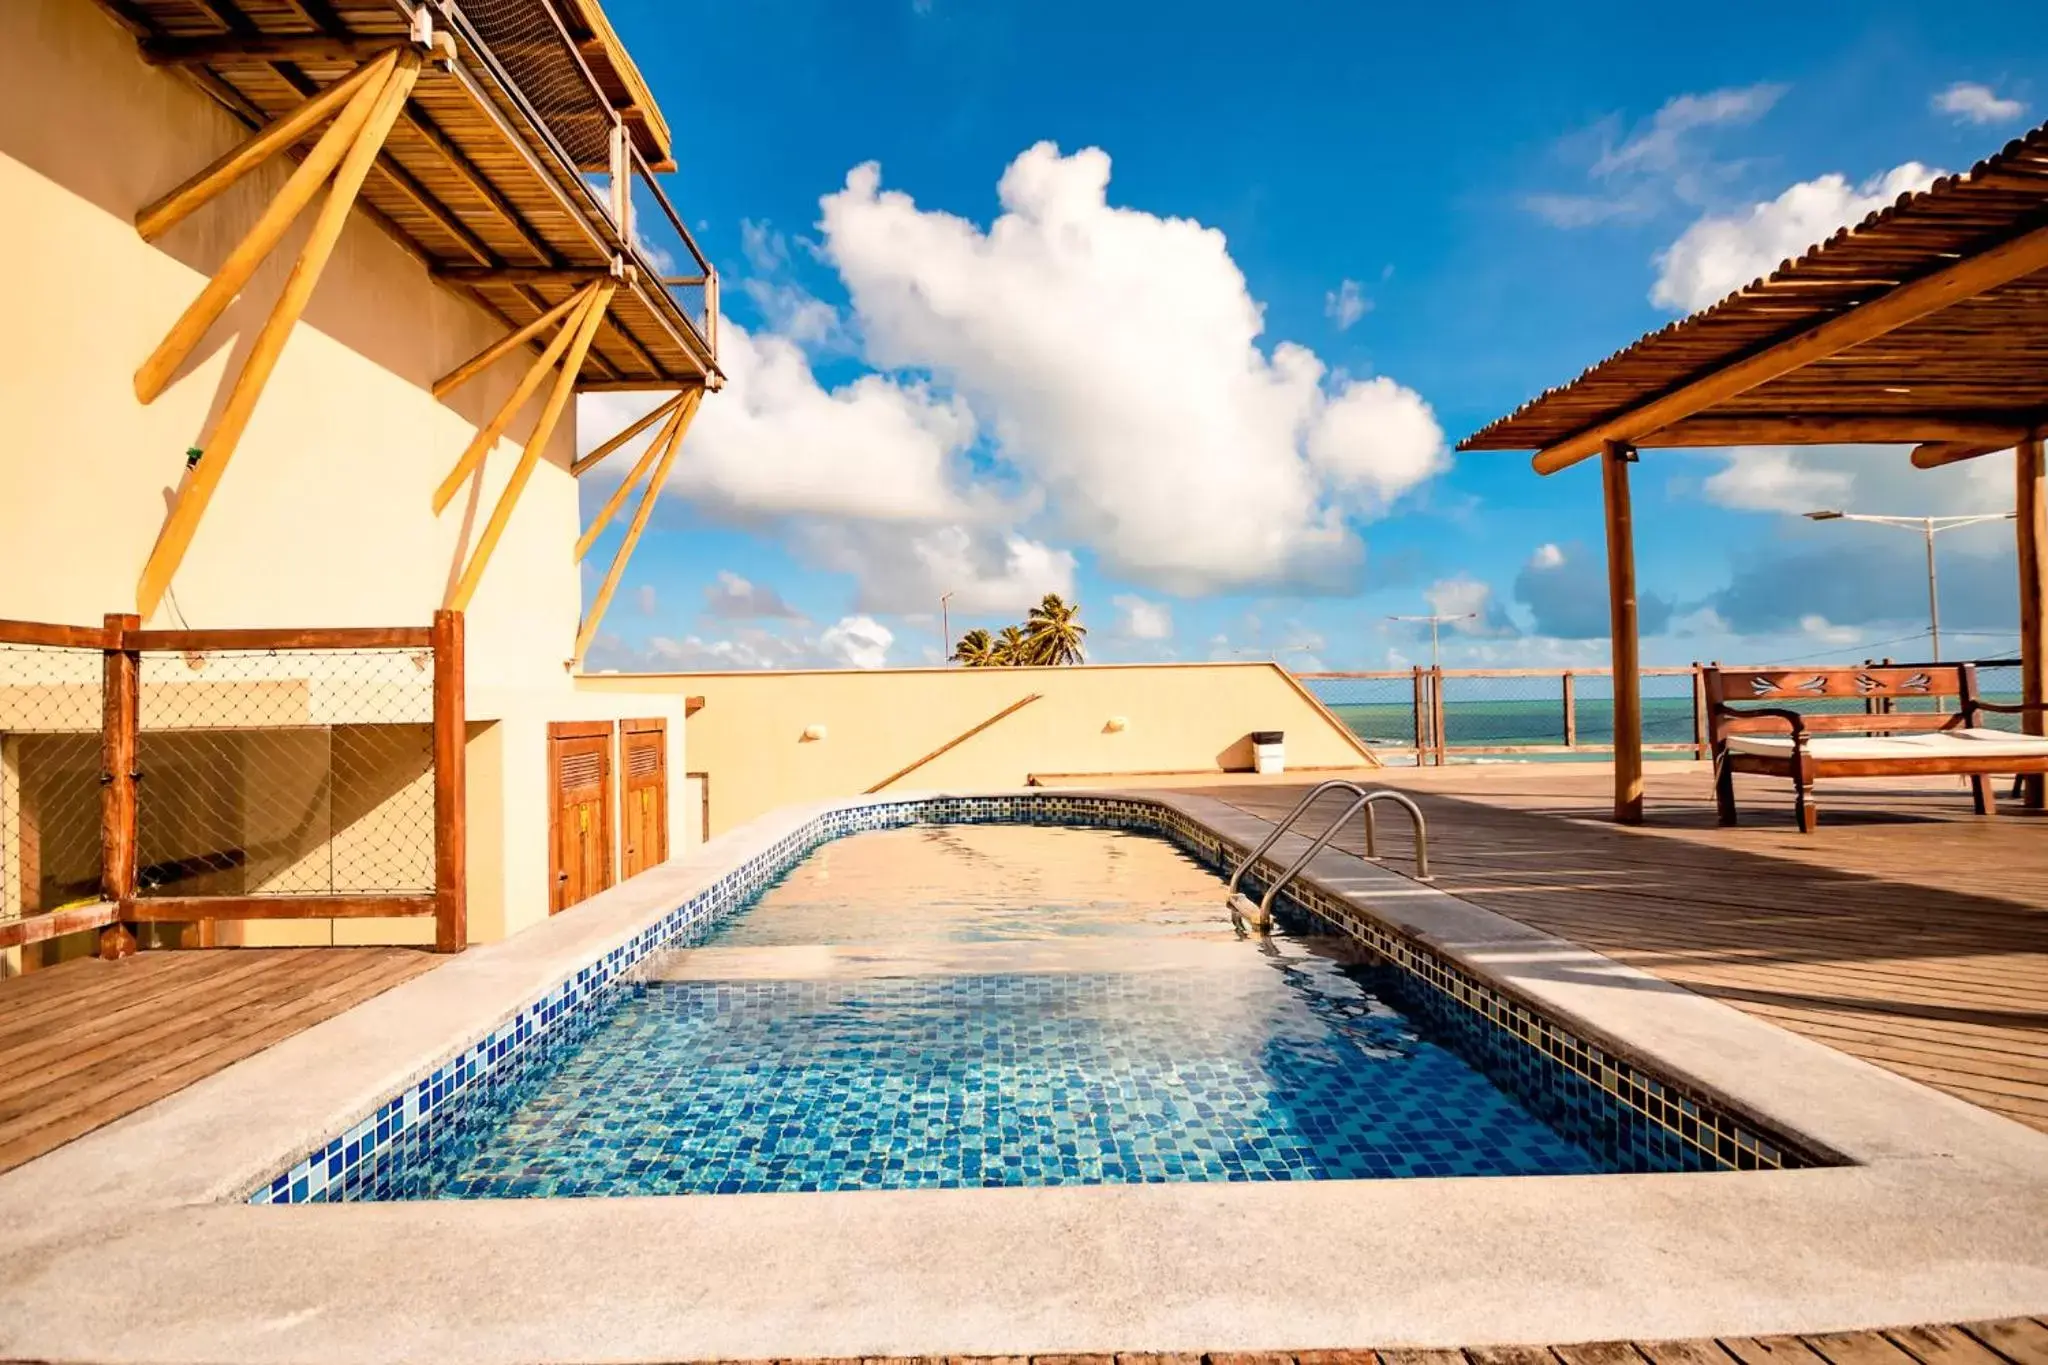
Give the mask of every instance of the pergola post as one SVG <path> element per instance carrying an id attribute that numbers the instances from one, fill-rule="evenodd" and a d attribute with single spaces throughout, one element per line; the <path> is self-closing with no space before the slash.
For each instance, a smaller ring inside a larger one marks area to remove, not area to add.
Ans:
<path id="1" fill-rule="evenodd" d="M 2037 434 L 2021 442 L 2016 449 L 2016 531 L 2020 613 L 2022 701 L 2038 706 L 2048 700 L 2048 472 L 2043 439 Z M 2022 779 L 2025 805 L 2032 810 L 2048 806 L 2048 778 L 2033 774 Z M 2035 712 L 2023 717 L 2023 730 L 2033 735 L 2048 733 L 2048 719 Z"/>
<path id="2" fill-rule="evenodd" d="M 1640 824 L 1643 817 L 1643 770 L 1637 596 L 1628 467 L 1636 458 L 1632 445 L 1610 439 L 1602 444 L 1602 470 L 1612 637 L 1615 821 L 1625 824 Z"/>

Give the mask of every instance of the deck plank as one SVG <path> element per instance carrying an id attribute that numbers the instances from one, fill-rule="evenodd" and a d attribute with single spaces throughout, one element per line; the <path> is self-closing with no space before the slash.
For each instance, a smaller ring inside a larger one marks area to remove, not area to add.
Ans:
<path id="1" fill-rule="evenodd" d="M 0 983 L 0 1159 L 2 1172 L 116 1120 L 445 961 L 422 950 L 395 947 L 189 950 L 144 953 L 112 964 L 83 958 Z"/>
<path id="2" fill-rule="evenodd" d="M 1821 829 L 1811 837 L 1795 830 L 1783 784 L 1739 779 L 1743 823 L 1728 829 L 1716 824 L 1709 773 L 1690 763 L 1654 763 L 1646 779 L 1646 824 L 1626 829 L 1611 822 L 1611 775 L 1603 764 L 1526 763 L 1381 770 L 1369 780 L 1413 795 L 1427 815 L 1435 886 L 2035 1128 L 2048 1132 L 2048 820 L 2005 803 L 1996 821 L 1975 817 L 1962 785 L 1935 781 L 1823 785 Z M 1308 780 L 1191 788 L 1270 821 L 1283 815 L 1311 785 Z M 1386 867 L 1403 872 L 1411 865 L 1407 821 L 1382 818 L 1378 833 Z M 1362 853 L 1362 826 L 1355 821 L 1338 835 L 1337 846 Z"/>

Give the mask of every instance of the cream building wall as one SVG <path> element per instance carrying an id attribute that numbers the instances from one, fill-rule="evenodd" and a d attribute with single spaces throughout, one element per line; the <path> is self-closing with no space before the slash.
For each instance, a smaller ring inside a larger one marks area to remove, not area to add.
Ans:
<path id="1" fill-rule="evenodd" d="M 247 135 L 240 123 L 182 79 L 141 62 L 133 40 L 88 0 L 5 0 L 0 8 L 0 259 L 6 261 L 6 326 L 0 329 L 0 405 L 9 433 L 0 454 L 0 617 L 86 625 L 134 606 L 138 578 L 193 447 L 202 445 L 249 344 L 273 303 L 314 215 L 308 211 L 162 397 L 145 407 L 133 396 L 132 375 L 290 173 L 285 161 L 267 165 L 152 245 L 134 231 L 135 212 Z M 503 333 L 503 324 L 431 281 L 424 265 L 360 213 L 352 217 L 150 628 L 424 626 L 444 600 L 525 441 L 534 402 L 443 516 L 432 513 L 431 491 L 518 378 L 518 364 L 503 364 L 442 402 L 431 397 L 432 380 Z M 466 614 L 473 763 L 471 829 L 473 937 L 511 932 L 546 915 L 545 725 L 550 720 L 662 715 L 670 720 L 671 772 L 683 771 L 680 700 L 579 693 L 568 671 L 582 598 L 572 551 L 579 529 L 573 417 L 559 425 Z M 428 921 L 249 924 L 250 942 L 431 938 Z"/>
<path id="2" fill-rule="evenodd" d="M 786 803 L 858 794 L 1030 694 L 1040 697 L 900 780 L 900 790 L 1019 786 L 1035 776 L 1054 786 L 1063 778 L 1190 776 L 1252 768 L 1251 732 L 1282 730 L 1289 768 L 1329 769 L 1377 766 L 1371 751 L 1275 663 L 1242 663 L 967 669 L 963 668 L 590 676 L 582 684 L 592 690 L 661 691 L 705 698 L 705 707 L 689 720 L 689 769 L 707 775 L 711 833 L 716 834 Z M 822 727 L 823 739 L 804 738 L 812 727 Z"/>

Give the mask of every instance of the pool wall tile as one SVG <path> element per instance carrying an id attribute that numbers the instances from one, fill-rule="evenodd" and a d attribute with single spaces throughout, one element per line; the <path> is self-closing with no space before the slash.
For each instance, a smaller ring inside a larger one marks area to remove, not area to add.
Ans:
<path id="1" fill-rule="evenodd" d="M 1245 850 L 1170 807 L 1146 800 L 1113 796 L 1024 793 L 989 797 L 934 797 L 870 803 L 828 810 L 728 872 L 622 944 L 593 961 L 248 1195 L 257 1204 L 419 1197 L 438 1154 L 489 1119 L 499 1098 L 530 1080 L 588 1035 L 639 963 L 657 949 L 701 942 L 722 921 L 822 844 L 849 834 L 916 824 L 1035 823 L 1124 829 L 1163 836 L 1211 867 L 1231 868 Z M 1398 1004 L 1439 1031 L 1459 1037 L 1469 1060 L 1551 1126 L 1621 1171 L 1680 1171 L 1788 1168 L 1834 1164 L 1794 1142 L 1761 1130 L 1710 1097 L 1663 1079 L 1588 1040 L 1349 904 L 1305 881 L 1293 883 L 1278 901 L 1280 914 L 1321 918 L 1399 969 L 1408 986 Z M 1255 892 L 1279 869 L 1264 859 L 1243 880 Z"/>

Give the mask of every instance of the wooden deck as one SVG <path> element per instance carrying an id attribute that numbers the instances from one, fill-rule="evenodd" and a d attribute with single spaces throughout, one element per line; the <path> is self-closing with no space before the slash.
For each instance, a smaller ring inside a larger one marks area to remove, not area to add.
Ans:
<path id="1" fill-rule="evenodd" d="M 2019 1318 L 1985 1322 L 1799 1336 L 1648 1342 L 1606 1342 L 1554 1347 L 1492 1347 L 1461 1350 L 1382 1349 L 1158 1355 L 1146 1354 L 1084 1354 L 994 1357 L 905 1358 L 847 1358 L 842 1361 L 778 1362 L 774 1365 L 2048 1365 L 2048 1325 L 2035 1318 Z"/>
<path id="2" fill-rule="evenodd" d="M 403 948 L 313 948 L 150 951 L 114 963 L 82 958 L 0 983 L 0 1172 L 90 1132 L 445 961 L 426 951 Z"/>
<path id="3" fill-rule="evenodd" d="M 1959 779 L 1823 784 L 1819 833 L 1802 836 L 1792 821 L 1789 783 L 1741 780 L 1742 825 L 1717 827 L 1709 774 L 1693 763 L 1650 764 L 1644 827 L 1624 828 L 1611 823 L 1611 774 L 1604 764 L 1531 763 L 1383 770 L 1366 779 L 1414 794 L 1428 816 L 1433 868 L 1440 888 L 2028 1124 L 2048 1131 L 2048 820 L 2004 802 L 1995 821 L 1973 816 Z M 1217 785 L 1204 793 L 1271 820 L 1285 814 L 1310 784 Z M 1379 824 L 1390 867 L 1405 871 L 1411 854 L 1406 819 L 1383 810 Z M 1343 847 L 1362 852 L 1362 832 L 1355 825 L 1340 837 Z"/>

